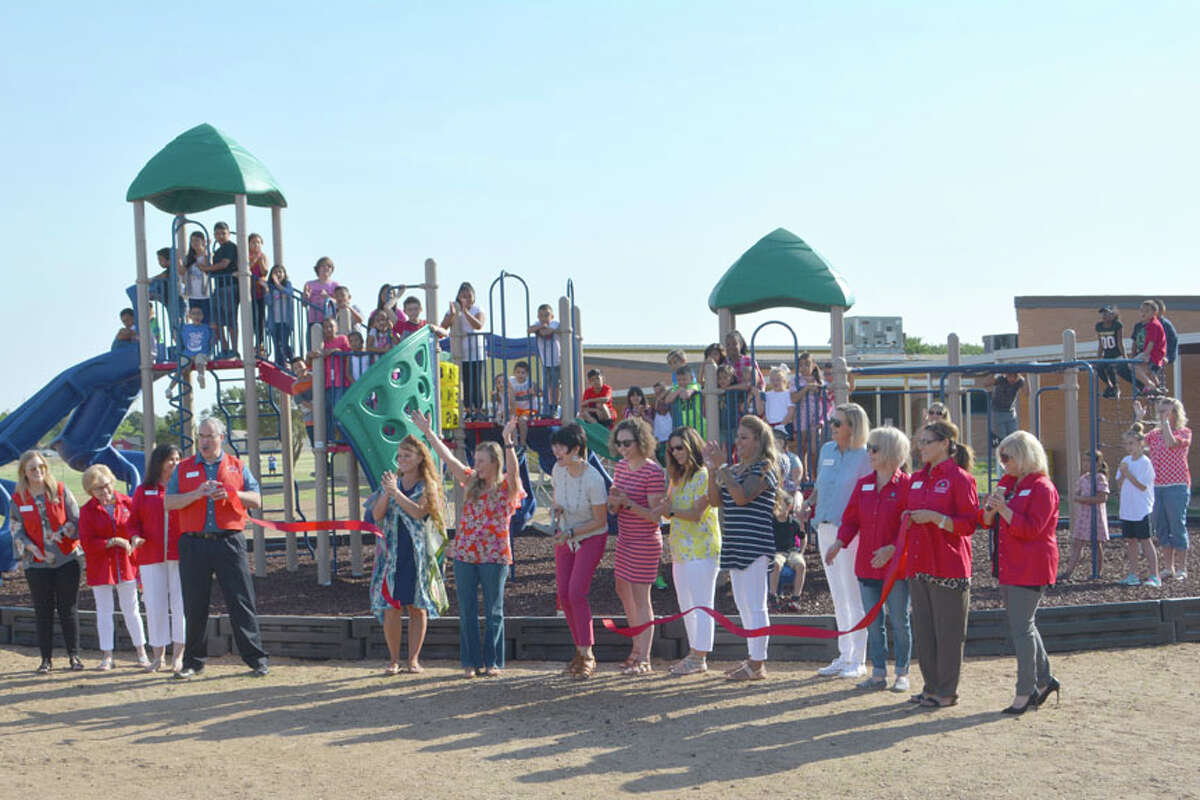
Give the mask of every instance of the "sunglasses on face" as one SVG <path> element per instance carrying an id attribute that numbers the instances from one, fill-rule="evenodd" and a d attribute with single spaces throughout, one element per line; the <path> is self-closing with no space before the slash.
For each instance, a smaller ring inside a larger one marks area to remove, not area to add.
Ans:
<path id="1" fill-rule="evenodd" d="M 688 448 L 684 445 L 680 444 L 678 445 L 671 445 L 669 449 L 673 452 L 685 452 Z"/>
<path id="2" fill-rule="evenodd" d="M 633 446 L 635 444 L 635 440 L 631 439 L 619 439 L 615 441 L 616 446 L 620 448 L 624 448 Z"/>
<path id="3" fill-rule="evenodd" d="M 834 428 L 838 428 L 842 427 L 845 423 L 841 420 L 837 418 L 831 418 L 830 423 Z"/>
<path id="4" fill-rule="evenodd" d="M 918 440 L 918 446 L 927 446 L 941 440 L 930 438 L 923 438 Z"/>

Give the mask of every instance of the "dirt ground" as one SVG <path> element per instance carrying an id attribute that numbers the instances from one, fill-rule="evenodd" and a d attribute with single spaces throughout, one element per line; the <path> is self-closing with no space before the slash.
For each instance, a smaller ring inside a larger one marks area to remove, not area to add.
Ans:
<path id="1" fill-rule="evenodd" d="M 375 663 L 275 661 L 270 676 L 256 680 L 233 658 L 213 660 L 202 679 L 181 683 L 123 665 L 114 672 L 31 674 L 37 662 L 34 649 L 0 647 L 0 749 L 6 761 L 3 795 L 136 798 L 563 797 L 634 793 L 673 797 L 713 794 L 724 797 L 976 797 L 1029 798 L 1200 797 L 1196 765 L 1200 740 L 1194 721 L 1200 690 L 1200 648 L 1182 644 L 1154 648 L 1056 655 L 1051 662 L 1064 687 L 1062 703 L 1013 719 L 996 712 L 1010 701 L 1015 668 L 1011 658 L 970 659 L 965 666 L 959 706 L 941 710 L 917 709 L 892 692 L 861 693 L 847 681 L 814 677 L 815 663 L 773 664 L 766 683 L 728 684 L 711 675 L 672 680 L 659 673 L 640 679 L 622 678 L 609 667 L 585 684 L 557 676 L 560 665 L 524 662 L 511 667 L 502 678 L 464 680 L 449 663 L 429 663 L 425 674 L 384 677 Z"/>

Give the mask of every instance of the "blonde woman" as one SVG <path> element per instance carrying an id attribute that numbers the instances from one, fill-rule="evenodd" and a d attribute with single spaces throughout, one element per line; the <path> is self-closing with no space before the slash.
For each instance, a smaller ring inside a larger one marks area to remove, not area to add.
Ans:
<path id="1" fill-rule="evenodd" d="M 446 594 L 436 554 L 430 548 L 444 527 L 441 476 L 427 447 L 413 436 L 408 436 L 397 446 L 397 470 L 383 472 L 380 488 L 366 503 L 384 536 L 377 547 L 370 587 L 371 610 L 382 625 L 390 656 L 386 675 L 423 672 L 419 659 L 429 617 L 435 618 L 447 609 Z M 405 611 L 409 617 L 407 664 L 402 668 L 399 660 Z"/>
<path id="2" fill-rule="evenodd" d="M 721 508 L 723 520 L 720 567 L 729 570 L 736 604 L 743 627 L 753 629 L 770 625 L 767 607 L 768 566 L 775 552 L 774 524 L 779 485 L 778 458 L 772 429 L 758 416 L 746 415 L 740 419 L 734 444 L 738 460 L 736 464 L 725 463 L 725 449 L 716 441 L 709 441 L 704 448 L 704 460 L 709 472 L 708 497 L 710 503 Z M 765 664 L 768 648 L 768 636 L 761 636 L 748 639 L 748 658 L 724 676 L 731 681 L 763 680 L 766 676 Z"/>
<path id="3" fill-rule="evenodd" d="M 460 461 L 433 430 L 430 419 L 419 412 L 412 412 L 411 418 L 453 475 L 465 488 L 462 518 L 458 521 L 450 555 L 453 560 L 460 624 L 460 660 L 466 677 L 500 675 L 505 663 L 504 622 L 504 588 L 513 559 L 510 538 L 510 521 L 526 495 L 520 480 L 518 459 L 515 452 L 516 418 L 508 420 L 501 432 L 502 445 L 488 441 L 479 443 L 474 452 L 474 469 Z M 481 588 L 484 602 L 485 625 L 482 652 L 480 646 L 477 597 Z"/>
<path id="4" fill-rule="evenodd" d="M 1175 398 L 1161 397 L 1155 401 L 1153 420 L 1144 420 L 1146 413 L 1140 403 L 1135 403 L 1135 416 L 1151 426 L 1145 437 L 1146 452 L 1154 468 L 1154 489 L 1153 526 L 1162 554 L 1163 569 L 1160 577 L 1182 581 L 1187 578 L 1186 563 L 1189 541 L 1186 520 L 1191 488 L 1191 478 L 1188 458 L 1191 440 L 1187 414 L 1181 401 Z"/>
<path id="5" fill-rule="evenodd" d="M 1052 692 L 1060 692 L 1060 683 L 1051 675 L 1049 660 L 1035 620 L 1038 604 L 1047 587 L 1055 583 L 1059 558 L 1056 534 L 1059 508 L 1059 495 L 1048 474 L 1047 459 L 1041 443 L 1030 432 L 1018 431 L 1005 436 L 998 448 L 998 456 L 1005 472 L 995 490 L 986 497 L 981 512 L 981 522 L 986 528 L 998 519 L 999 531 L 995 553 L 997 577 L 1004 597 L 1010 631 L 1018 664 L 1016 691 L 1013 702 L 1000 713 L 1016 715 L 1038 708 Z"/>
<path id="6" fill-rule="evenodd" d="M 684 611 L 697 606 L 713 607 L 721 544 L 718 510 L 708 496 L 709 473 L 704 464 L 703 441 L 692 427 L 677 427 L 667 439 L 667 469 L 670 482 L 661 510 L 670 520 L 669 542 L 671 551 L 673 580 L 680 609 Z M 707 672 L 707 655 L 713 650 L 714 620 L 706 614 L 697 611 L 684 619 L 690 648 L 689 653 L 669 670 L 672 676 Z"/>
<path id="7" fill-rule="evenodd" d="M 132 556 L 136 548 L 145 543 L 141 537 L 131 534 L 129 527 L 132 502 L 128 496 L 116 491 L 114 475 L 106 465 L 96 464 L 84 471 L 81 484 L 92 498 L 81 508 L 79 522 L 80 540 L 85 553 L 87 583 L 92 589 L 96 607 L 98 636 L 102 659 L 98 668 L 104 672 L 114 667 L 113 655 L 115 634 L 113 598 L 114 590 L 119 602 L 126 629 L 133 643 L 140 668 L 149 669 L 152 664 L 145 651 L 146 637 L 138 606 L 137 571 Z"/>
<path id="8" fill-rule="evenodd" d="M 844 512 L 858 482 L 871 472 L 866 445 L 870 431 L 868 418 L 864 409 L 856 403 L 846 403 L 836 407 L 829 420 L 831 439 L 822 446 L 818 456 L 815 488 L 801 508 L 801 521 L 811 516 L 817 528 L 819 553 L 827 553 L 837 539 Z M 861 593 L 855 571 L 859 541 L 850 540 L 845 556 L 826 564 L 825 570 L 839 630 L 847 630 L 864 617 Z M 866 672 L 867 631 L 861 630 L 838 638 L 839 656 L 828 665 L 819 669 L 818 674 L 825 677 L 862 678 Z"/>
<path id="9" fill-rule="evenodd" d="M 81 571 L 76 527 L 80 509 L 68 488 L 51 478 L 47 463 L 38 452 L 31 450 L 22 454 L 18 466 L 18 478 L 10 513 L 14 546 L 21 558 L 34 606 L 36 633 L 41 659 L 37 674 L 46 674 L 52 670 L 53 620 L 56 610 L 72 671 L 84 668 L 79 656 L 78 612 L 77 607 L 79 583 Z"/>

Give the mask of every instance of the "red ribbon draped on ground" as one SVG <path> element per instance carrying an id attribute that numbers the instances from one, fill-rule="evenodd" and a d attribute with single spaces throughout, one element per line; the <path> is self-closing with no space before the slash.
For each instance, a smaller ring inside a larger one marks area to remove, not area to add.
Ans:
<path id="1" fill-rule="evenodd" d="M 386 549 L 386 540 L 381 529 L 372 523 L 354 520 L 336 520 L 289 522 L 278 522 L 250 517 L 246 520 L 261 527 L 282 532 L 297 533 L 326 530 L 366 531 L 372 533 L 380 540 L 380 544 Z M 400 609 L 404 605 L 395 601 L 389 589 L 387 577 L 382 582 L 382 598 L 393 608 Z"/>
<path id="2" fill-rule="evenodd" d="M 602 623 L 607 630 L 628 637 L 634 637 L 652 626 L 660 625 L 679 619 L 692 612 L 701 611 L 709 615 L 725 630 L 741 638 L 755 638 L 763 636 L 784 636 L 831 639 L 866 628 L 879 614 L 890 592 L 903 573 L 907 555 L 907 538 L 910 525 L 909 518 L 905 516 L 895 543 L 897 549 L 885 575 L 881 598 L 864 616 L 862 620 L 846 631 L 831 630 L 796 624 L 772 624 L 759 628 L 747 629 L 733 623 L 729 618 L 712 608 L 704 606 L 697 606 L 670 616 L 658 618 L 637 626 L 620 628 L 609 618 L 602 619 Z"/>

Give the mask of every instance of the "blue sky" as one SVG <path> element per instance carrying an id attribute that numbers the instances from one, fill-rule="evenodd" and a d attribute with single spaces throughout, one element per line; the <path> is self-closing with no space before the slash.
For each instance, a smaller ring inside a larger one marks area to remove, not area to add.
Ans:
<path id="1" fill-rule="evenodd" d="M 526 277 L 538 302 L 556 299 L 573 277 L 590 342 L 702 343 L 715 338 L 716 322 L 704 300 L 721 273 L 754 241 L 780 225 L 804 238 L 844 275 L 858 297 L 853 314 L 902 315 L 907 332 L 940 341 L 952 330 L 968 341 L 1015 329 L 1014 294 L 1196 292 L 1200 119 L 1200 6 L 1194 3 L 465 3 L 361 3 L 145 6 L 61 4 L 0 11 L 6 34 L 0 77 L 7 122 L 0 130 L 7 159 L 2 214 L 11 334 L 38 344 L 6 350 L 0 408 L 13 408 L 60 370 L 107 347 L 134 273 L 132 214 L 124 192 L 144 162 L 178 133 L 210 121 L 266 162 L 287 194 L 284 259 L 293 276 L 306 277 L 318 255 L 332 256 L 340 279 L 366 304 L 380 283 L 418 278 L 425 256 L 438 258 L 444 295 L 462 278 L 486 286 L 502 267 Z M 777 316 L 795 326 L 803 344 L 827 341 L 826 317 L 790 310 L 752 316 L 740 328 Z M 151 248 L 166 244 L 170 219 L 157 211 L 149 216 Z M 270 234 L 268 214 L 252 210 L 249 227 Z M 206 223 L 233 216 L 231 208 L 200 216 Z"/>

